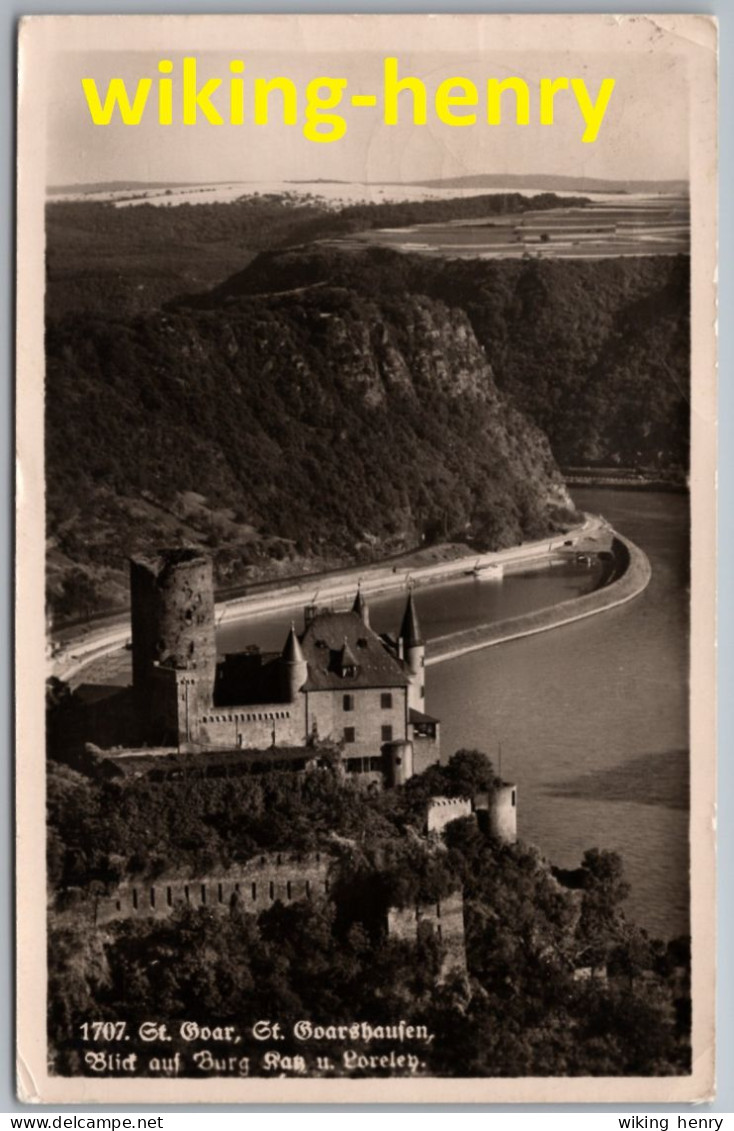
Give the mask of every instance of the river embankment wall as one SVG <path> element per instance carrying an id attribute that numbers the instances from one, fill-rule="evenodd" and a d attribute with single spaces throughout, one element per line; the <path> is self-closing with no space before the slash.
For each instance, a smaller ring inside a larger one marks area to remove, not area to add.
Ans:
<path id="1" fill-rule="evenodd" d="M 650 582 L 651 568 L 648 558 L 641 549 L 615 532 L 612 543 L 613 567 L 606 584 L 590 593 L 561 602 L 555 605 L 505 620 L 477 626 L 466 630 L 430 639 L 425 666 L 432 666 L 471 652 L 560 627 L 627 603 L 641 594 Z"/>
<path id="2" fill-rule="evenodd" d="M 495 569 L 499 577 L 503 571 L 519 568 L 541 568 L 551 560 L 578 551 L 603 549 L 610 536 L 608 525 L 597 516 L 586 514 L 584 522 L 562 533 L 507 549 L 433 563 L 409 566 L 394 564 L 350 569 L 331 576 L 304 576 L 300 580 L 216 603 L 216 628 L 254 617 L 289 610 L 302 610 L 305 605 L 314 604 L 327 607 L 333 603 L 353 599 L 358 585 L 366 597 L 433 584 L 466 574 L 474 569 Z M 130 638 L 130 622 L 127 618 L 117 623 L 98 627 L 75 639 L 68 641 L 49 658 L 50 674 L 66 680 L 76 677 L 88 664 L 124 647 Z"/>

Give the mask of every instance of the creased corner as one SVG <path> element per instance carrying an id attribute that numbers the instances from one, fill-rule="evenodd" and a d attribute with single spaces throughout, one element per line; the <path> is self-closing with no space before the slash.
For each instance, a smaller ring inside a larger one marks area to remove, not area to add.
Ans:
<path id="1" fill-rule="evenodd" d="M 24 1103 L 42 1103 L 42 1098 L 37 1083 L 29 1066 L 21 1054 L 19 1053 L 16 1060 L 16 1072 L 17 1094 L 18 1099 Z"/>

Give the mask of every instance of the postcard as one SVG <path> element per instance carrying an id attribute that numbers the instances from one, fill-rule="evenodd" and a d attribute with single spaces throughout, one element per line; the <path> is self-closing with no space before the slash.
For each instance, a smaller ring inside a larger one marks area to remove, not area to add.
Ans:
<path id="1" fill-rule="evenodd" d="M 716 21 L 703 15 L 122 16 L 29 17 L 20 24 L 18 149 L 17 672 L 18 1096 L 27 1103 L 704 1101 L 714 1094 L 714 588 L 716 167 Z"/>

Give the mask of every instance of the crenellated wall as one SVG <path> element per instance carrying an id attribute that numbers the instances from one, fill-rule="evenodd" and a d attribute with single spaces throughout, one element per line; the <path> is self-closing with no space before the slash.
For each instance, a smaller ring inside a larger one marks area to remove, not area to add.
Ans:
<path id="1" fill-rule="evenodd" d="M 469 798 L 453 797 L 432 797 L 429 802 L 427 812 L 427 831 L 440 833 L 451 821 L 461 818 L 471 816 L 473 811 L 472 803 Z"/>
<path id="2" fill-rule="evenodd" d="M 273 745 L 306 745 L 306 703 L 303 695 L 294 703 L 273 703 L 226 707 L 211 707 L 201 715 L 198 725 L 199 743 L 213 747 L 266 749 Z"/>

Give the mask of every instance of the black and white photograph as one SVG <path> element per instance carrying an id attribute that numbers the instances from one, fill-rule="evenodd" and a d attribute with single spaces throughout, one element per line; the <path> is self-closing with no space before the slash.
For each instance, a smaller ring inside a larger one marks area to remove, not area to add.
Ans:
<path id="1" fill-rule="evenodd" d="M 42 17 L 25 19 L 20 33 L 18 367 L 18 735 L 19 1097 L 42 1102 L 401 1100 L 707 1100 L 714 1092 L 713 574 L 716 22 L 705 16 L 346 16 Z"/>

